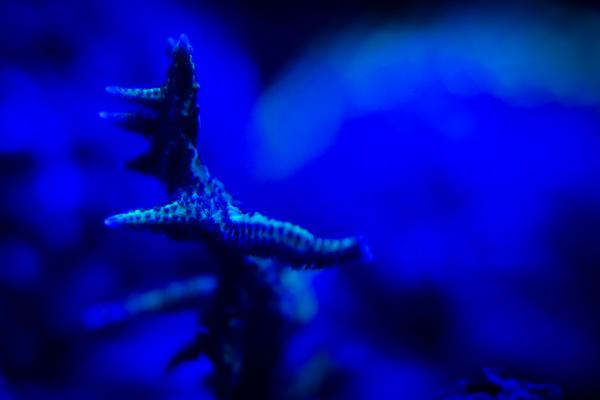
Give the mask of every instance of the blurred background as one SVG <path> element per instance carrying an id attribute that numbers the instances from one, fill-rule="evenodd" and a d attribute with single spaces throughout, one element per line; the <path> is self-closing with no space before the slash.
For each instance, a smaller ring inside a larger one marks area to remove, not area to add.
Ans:
<path id="1" fill-rule="evenodd" d="M 115 212 L 158 204 L 166 195 L 156 180 L 124 169 L 123 165 L 147 146 L 142 139 L 100 121 L 98 110 L 122 110 L 124 105 L 104 93 L 105 85 L 150 86 L 162 83 L 167 69 L 166 39 L 186 32 L 192 42 L 200 84 L 201 131 L 200 151 L 210 169 L 247 208 L 300 224 L 322 236 L 365 235 L 376 258 L 370 266 L 350 266 L 320 273 L 313 282 L 319 304 L 317 317 L 295 335 L 285 359 L 294 366 L 322 352 L 352 376 L 338 391 L 338 399 L 427 399 L 488 367 L 500 367 L 525 380 L 560 385 L 568 398 L 600 398 L 600 31 L 600 10 L 585 2 L 524 2 L 360 1 L 119 1 L 1 1 L 0 9 L 0 399 L 212 398 L 200 379 L 212 369 L 205 357 L 165 374 L 170 357 L 198 331 L 193 310 L 141 318 L 109 331 L 91 332 L 80 324 L 84 309 L 199 273 L 212 262 L 203 244 L 180 243 L 149 233 L 106 230 L 101 221 Z"/>

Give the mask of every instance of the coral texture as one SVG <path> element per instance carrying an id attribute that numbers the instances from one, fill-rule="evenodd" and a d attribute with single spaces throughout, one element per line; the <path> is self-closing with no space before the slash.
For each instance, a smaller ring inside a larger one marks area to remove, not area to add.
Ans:
<path id="1" fill-rule="evenodd" d="M 155 176 L 165 183 L 168 191 L 174 198 L 171 203 L 151 209 L 133 211 L 111 217 L 105 221 L 108 226 L 127 226 L 151 229 L 166 233 L 177 238 L 200 238 L 225 246 L 230 250 L 247 255 L 274 257 L 292 266 L 319 267 L 362 258 L 368 254 L 360 238 L 328 239 L 317 238 L 305 229 L 293 224 L 272 219 L 257 213 L 247 213 L 241 210 L 219 180 L 212 176 L 201 162 L 196 146 L 199 131 L 197 93 L 199 86 L 196 80 L 191 46 L 184 35 L 172 48 L 172 62 L 165 85 L 159 88 L 143 89 L 129 89 L 118 87 L 107 87 L 108 92 L 144 106 L 142 111 L 130 113 L 101 113 L 102 117 L 109 119 L 130 130 L 141 133 L 150 139 L 150 149 L 129 163 L 130 168 Z"/>
<path id="2" fill-rule="evenodd" d="M 166 289 L 132 297 L 125 305 L 96 313 L 96 326 L 124 319 L 132 315 L 160 310 L 189 297 L 206 295 L 211 298 L 210 305 L 201 311 L 201 323 L 205 328 L 190 345 L 174 357 L 171 367 L 204 353 L 213 361 L 214 371 L 211 381 L 219 398 L 285 398 L 282 374 L 278 366 L 285 341 L 291 327 L 307 318 L 306 305 L 311 300 L 304 289 L 304 273 L 292 269 L 317 268 L 336 265 L 343 262 L 363 262 L 370 256 L 361 238 L 323 239 L 296 225 L 272 219 L 257 213 L 244 212 L 218 179 L 212 176 L 202 163 L 196 146 L 199 130 L 198 84 L 196 78 L 191 45 L 183 34 L 178 40 L 170 43 L 171 64 L 166 82 L 162 87 L 147 89 L 132 89 L 110 86 L 107 92 L 139 105 L 141 110 L 129 113 L 100 113 L 101 117 L 108 119 L 125 128 L 144 135 L 150 142 L 149 150 L 127 164 L 130 168 L 155 177 L 163 182 L 171 199 L 168 204 L 149 209 L 131 211 L 106 218 L 105 225 L 112 227 L 140 228 L 164 233 L 175 239 L 205 240 L 217 257 L 219 264 L 216 276 L 204 276 L 192 281 L 173 284 Z"/>

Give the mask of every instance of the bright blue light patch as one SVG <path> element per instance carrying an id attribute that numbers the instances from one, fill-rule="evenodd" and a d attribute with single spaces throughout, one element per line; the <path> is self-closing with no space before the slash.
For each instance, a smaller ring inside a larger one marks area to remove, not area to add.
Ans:
<path id="1" fill-rule="evenodd" d="M 260 169 L 259 174 L 273 178 L 278 178 L 288 175 L 299 163 L 317 156 L 330 146 L 338 131 L 343 116 L 342 89 L 336 83 L 339 79 L 324 62 L 320 62 L 315 65 L 307 62 L 299 65 L 265 94 L 259 104 L 255 132 L 259 137 L 259 146 L 256 157 Z"/>
<path id="2" fill-rule="evenodd" d="M 600 80 L 597 73 L 600 68 L 600 49 L 588 40 L 589 29 L 599 38 L 600 31 L 584 22 L 581 31 L 563 32 L 536 20 L 494 17 L 494 23 L 488 23 L 485 16 L 471 16 L 460 19 L 452 18 L 446 22 L 411 28 L 392 25 L 386 28 L 351 31 L 307 54 L 264 94 L 256 107 L 255 134 L 259 145 L 255 157 L 257 173 L 261 178 L 278 179 L 286 177 L 331 147 L 344 122 L 361 115 L 405 107 L 431 126 L 436 127 L 451 135 L 461 135 L 478 127 L 472 119 L 472 110 L 457 107 L 457 99 L 486 94 L 500 98 L 509 104 L 531 107 L 553 101 L 569 104 L 593 105 L 600 101 Z M 373 126 L 362 134 L 366 141 L 379 127 Z M 398 140 L 397 134 L 389 134 L 390 145 Z M 444 92 L 453 96 L 447 99 L 438 96 Z M 589 58 L 589 52 L 598 56 Z M 591 67 L 590 61 L 598 63 Z"/>

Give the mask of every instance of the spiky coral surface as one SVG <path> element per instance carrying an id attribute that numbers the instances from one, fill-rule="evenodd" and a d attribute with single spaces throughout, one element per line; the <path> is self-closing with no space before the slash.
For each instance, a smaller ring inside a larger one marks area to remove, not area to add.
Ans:
<path id="1" fill-rule="evenodd" d="M 165 86 L 148 89 L 129 89 L 118 87 L 107 87 L 108 92 L 143 106 L 141 111 L 130 113 L 101 113 L 102 117 L 110 119 L 126 128 L 142 134 L 150 139 L 150 149 L 128 164 L 131 168 L 156 177 L 166 184 L 168 192 L 174 197 L 171 203 L 146 210 L 136 210 L 108 218 L 105 223 L 109 226 L 125 226 L 150 229 L 167 233 L 179 238 L 201 238 L 226 246 L 232 251 L 248 255 L 275 257 L 290 265 L 316 267 L 365 258 L 367 252 L 360 238 L 328 239 L 317 238 L 305 229 L 293 224 L 272 219 L 257 213 L 247 213 L 237 207 L 231 196 L 220 181 L 211 175 L 208 170 L 201 162 L 196 146 L 199 128 L 197 98 L 198 84 L 195 77 L 192 49 L 186 37 L 182 36 L 173 46 L 172 55 L 173 59 Z"/>
<path id="2" fill-rule="evenodd" d="M 217 256 L 219 263 L 218 276 L 201 278 L 202 285 L 181 283 L 177 287 L 133 297 L 125 305 L 135 305 L 133 313 L 129 307 L 118 308 L 116 313 L 100 316 L 107 322 L 121 320 L 129 314 L 134 315 L 167 307 L 180 299 L 188 299 L 195 294 L 211 296 L 213 300 L 209 308 L 202 311 L 201 318 L 206 331 L 174 358 L 175 364 L 204 353 L 214 362 L 213 384 L 218 398 L 284 398 L 278 366 L 289 325 L 306 318 L 306 299 L 289 301 L 291 289 L 297 290 L 303 279 L 291 279 L 285 265 L 297 269 L 330 266 L 345 262 L 363 261 L 369 258 L 369 253 L 360 238 L 323 239 L 292 223 L 274 220 L 258 213 L 247 213 L 241 209 L 219 180 L 212 176 L 202 163 L 196 145 L 199 131 L 197 93 L 199 86 L 196 80 L 191 45 L 183 34 L 177 42 L 172 42 L 170 51 L 172 59 L 166 83 L 162 87 L 147 89 L 131 89 L 112 86 L 107 88 L 107 92 L 139 105 L 141 110 L 129 113 L 100 113 L 101 117 L 111 120 L 125 128 L 144 135 L 150 142 L 149 150 L 129 163 L 129 168 L 154 176 L 164 183 L 171 199 L 169 203 L 149 209 L 139 209 L 106 218 L 105 225 L 112 227 L 142 228 L 164 233 L 176 239 L 198 239 L 206 241 Z"/>

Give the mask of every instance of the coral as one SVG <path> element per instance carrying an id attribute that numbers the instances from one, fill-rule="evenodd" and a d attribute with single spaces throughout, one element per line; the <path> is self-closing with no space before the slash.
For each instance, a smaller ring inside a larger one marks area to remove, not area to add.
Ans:
<path id="1" fill-rule="evenodd" d="M 140 110 L 129 113 L 100 113 L 101 117 L 108 119 L 125 128 L 141 134 L 149 140 L 150 146 L 146 152 L 128 163 L 128 167 L 157 178 L 164 184 L 170 197 L 169 203 L 150 209 L 132 211 L 109 217 L 105 222 L 106 226 L 138 228 L 164 233 L 177 240 L 188 239 L 205 241 L 217 257 L 219 263 L 217 275 L 200 277 L 192 281 L 173 284 L 166 289 L 133 297 L 120 307 L 99 308 L 90 314 L 95 327 L 145 312 L 157 311 L 194 296 L 209 296 L 211 300 L 200 314 L 204 330 L 196 340 L 174 357 L 171 368 L 204 352 L 214 364 L 212 383 L 219 398 L 282 398 L 281 374 L 277 366 L 291 327 L 307 318 L 306 308 L 307 298 L 302 288 L 305 283 L 302 272 L 293 269 L 316 269 L 346 262 L 363 262 L 370 256 L 361 238 L 323 239 L 296 225 L 243 211 L 217 178 L 212 176 L 202 162 L 196 146 L 199 130 L 198 88 L 191 46 L 184 34 L 178 40 L 170 43 L 171 64 L 166 82 L 162 87 L 147 89 L 130 89 L 111 86 L 106 91 L 138 105 Z"/>
<path id="2" fill-rule="evenodd" d="M 546 384 L 538 384 L 522 381 L 509 376 L 505 373 L 494 369 L 485 369 L 479 379 L 467 380 L 459 382 L 456 389 L 451 392 L 442 394 L 435 398 L 441 400 L 558 400 L 563 398 L 560 388 L 554 385 Z"/>
<path id="3" fill-rule="evenodd" d="M 171 203 L 151 209 L 131 211 L 108 218 L 105 222 L 108 226 L 127 226 L 156 230 L 177 238 L 204 239 L 217 246 L 226 246 L 229 251 L 247 255 L 274 257 L 292 266 L 318 267 L 361 258 L 367 254 L 360 238 L 330 239 L 317 238 L 305 229 L 287 222 L 283 222 L 268 218 L 256 212 L 251 214 L 243 212 L 219 180 L 212 176 L 201 162 L 196 146 L 199 128 L 199 112 L 196 96 L 199 87 L 195 77 L 192 49 L 186 37 L 182 36 L 173 46 L 172 55 L 173 61 L 169 70 L 167 82 L 163 87 L 148 89 L 128 89 L 117 87 L 107 87 L 108 92 L 144 106 L 143 111 L 131 113 L 101 113 L 102 117 L 109 119 L 126 128 L 142 134 L 150 139 L 150 149 L 128 164 L 131 168 L 156 177 L 166 184 L 168 192 L 175 197 Z"/>

